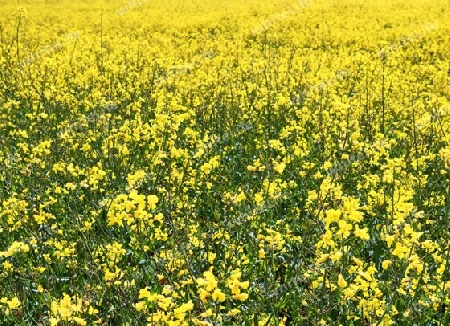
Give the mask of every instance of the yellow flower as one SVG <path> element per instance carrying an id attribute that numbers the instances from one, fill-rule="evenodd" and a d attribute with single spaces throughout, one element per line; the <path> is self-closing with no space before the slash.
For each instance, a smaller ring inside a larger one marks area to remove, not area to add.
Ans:
<path id="1" fill-rule="evenodd" d="M 157 204 L 159 200 L 157 196 L 155 195 L 148 195 L 147 198 L 147 203 L 150 209 L 154 209 L 156 208 L 156 204 Z"/>
<path id="2" fill-rule="evenodd" d="M 260 248 L 258 252 L 258 258 L 262 259 L 265 258 L 265 250 L 262 248 Z"/>
<path id="3" fill-rule="evenodd" d="M 213 267 L 212 268 L 211 266 L 209 270 L 204 272 L 204 276 L 206 281 L 206 291 L 210 292 L 216 288 L 218 283 L 212 271 L 213 271 Z"/>
<path id="4" fill-rule="evenodd" d="M 328 229 L 322 237 L 323 244 L 324 244 L 333 248 L 337 245 L 336 244 L 333 240 L 333 235 L 331 231 L 329 230 Z"/>
<path id="5" fill-rule="evenodd" d="M 13 297 L 12 299 L 7 302 L 8 307 L 11 309 L 16 309 L 20 307 L 21 303 L 17 297 Z"/>
<path id="6" fill-rule="evenodd" d="M 73 317 L 73 319 L 78 325 L 82 325 L 83 326 L 87 325 L 87 322 L 81 318 L 77 317 Z"/>
<path id="7" fill-rule="evenodd" d="M 347 238 L 349 236 L 353 226 L 345 221 L 346 220 L 339 220 L 339 231 L 337 232 L 337 236 L 340 236 L 342 240 L 343 239 Z"/>
<path id="8" fill-rule="evenodd" d="M 334 222 L 338 222 L 340 218 L 341 213 L 343 213 L 339 210 L 331 209 L 326 212 L 326 217 L 325 221 L 327 226 Z"/>
<path id="9" fill-rule="evenodd" d="M 286 164 L 283 162 L 280 163 L 275 165 L 274 168 L 274 169 L 277 173 L 282 174 L 286 167 Z"/>
<path id="10" fill-rule="evenodd" d="M 163 295 L 158 295 L 157 300 L 158 305 L 162 310 L 167 311 L 170 306 L 171 306 L 173 302 L 171 297 L 166 297 Z"/>
<path id="11" fill-rule="evenodd" d="M 210 293 L 202 288 L 201 287 L 198 291 L 200 300 L 204 303 L 208 302 L 207 301 L 207 299 L 210 295 Z"/>
<path id="12" fill-rule="evenodd" d="M 354 233 L 356 237 L 358 237 L 363 240 L 369 240 L 370 238 L 369 234 L 368 233 L 368 229 L 367 227 L 362 229 L 360 229 L 358 224 L 356 224 L 355 227 Z"/>
<path id="13" fill-rule="evenodd" d="M 229 316 L 234 316 L 240 313 L 241 311 L 238 309 L 235 308 L 231 310 L 226 314 Z"/>
<path id="14" fill-rule="evenodd" d="M 344 254 L 340 251 L 338 251 L 336 252 L 330 256 L 331 260 L 333 260 L 335 263 L 335 261 L 339 261 L 343 255 Z"/>
<path id="15" fill-rule="evenodd" d="M 337 283 L 340 288 L 345 288 L 347 285 L 347 283 L 341 273 L 340 275 L 339 273 L 338 278 L 338 283 Z"/>
<path id="16" fill-rule="evenodd" d="M 174 309 L 174 314 L 178 320 L 184 320 L 185 316 L 184 318 L 185 313 L 192 310 L 194 306 L 191 300 L 187 301 L 189 302 L 183 304 L 179 307 Z"/>
<path id="17" fill-rule="evenodd" d="M 386 235 L 384 238 L 385 242 L 386 241 L 389 248 L 392 246 L 394 239 L 395 241 L 395 236 L 391 235 Z"/>
<path id="18" fill-rule="evenodd" d="M 322 256 L 317 259 L 316 264 L 318 265 L 326 261 L 330 256 L 330 254 L 323 254 Z"/>
<path id="19" fill-rule="evenodd" d="M 52 317 L 48 320 L 50 321 L 50 325 L 53 326 L 57 326 L 59 322 L 59 319 L 54 317 Z"/>
<path id="20" fill-rule="evenodd" d="M 382 263 L 382 267 L 384 270 L 388 269 L 390 265 L 392 262 L 391 260 L 384 260 Z"/>
<path id="21" fill-rule="evenodd" d="M 405 258 L 407 253 L 410 251 L 409 248 L 397 242 L 396 245 L 395 249 L 393 250 L 392 254 L 398 257 L 399 258 Z"/>
<path id="22" fill-rule="evenodd" d="M 207 318 L 213 316 L 213 312 L 211 308 L 208 308 L 206 311 L 199 315 L 202 316 L 200 317 Z"/>
<path id="23" fill-rule="evenodd" d="M 257 170 L 257 167 L 256 167 L 249 165 L 248 164 L 247 169 L 248 171 L 252 172 Z"/>
<path id="24" fill-rule="evenodd" d="M 249 285 L 249 281 L 244 281 L 246 282 L 240 282 L 239 284 L 242 289 L 248 289 Z"/>
<path id="25" fill-rule="evenodd" d="M 144 311 L 146 309 L 147 305 L 148 304 L 144 301 L 140 301 L 134 304 L 133 305 L 134 308 L 138 311 Z"/>
<path id="26" fill-rule="evenodd" d="M 76 184 L 72 183 L 66 183 L 65 186 L 65 188 L 69 189 L 67 190 L 72 190 L 76 189 Z"/>
<path id="27" fill-rule="evenodd" d="M 219 289 L 215 289 L 212 295 L 212 298 L 213 300 L 222 302 L 225 301 L 225 294 Z"/>
<path id="28" fill-rule="evenodd" d="M 245 301 L 248 297 L 248 294 L 246 293 L 239 293 L 241 294 L 236 294 L 232 296 L 232 299 L 241 301 Z"/>

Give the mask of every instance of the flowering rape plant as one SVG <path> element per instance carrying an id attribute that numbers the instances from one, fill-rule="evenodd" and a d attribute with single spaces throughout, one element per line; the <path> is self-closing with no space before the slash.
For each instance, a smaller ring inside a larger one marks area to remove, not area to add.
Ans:
<path id="1" fill-rule="evenodd" d="M 0 1 L 0 325 L 449 325 L 450 285 L 450 128 L 449 5 L 447 0 L 375 1 L 349 0 L 150 1 L 53 1 L 30 0 L 22 4 Z"/>

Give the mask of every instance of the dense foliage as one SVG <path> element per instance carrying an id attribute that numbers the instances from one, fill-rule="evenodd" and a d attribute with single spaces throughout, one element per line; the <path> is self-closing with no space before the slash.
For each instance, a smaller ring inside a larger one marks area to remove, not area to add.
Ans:
<path id="1" fill-rule="evenodd" d="M 450 2 L 446 0 L 307 0 L 256 0 L 54 1 L 30 0 L 26 3 L 0 0 L 0 324 L 5 325 L 378 325 L 450 325 L 450 279 Z"/>

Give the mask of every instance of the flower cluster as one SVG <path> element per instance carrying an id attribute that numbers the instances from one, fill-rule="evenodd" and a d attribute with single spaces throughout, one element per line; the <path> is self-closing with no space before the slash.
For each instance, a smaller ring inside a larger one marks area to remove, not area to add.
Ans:
<path id="1" fill-rule="evenodd" d="M 449 67 L 450 29 L 448 0 L 348 1 L 319 0 L 143 1 L 26 1 L 20 9 L 11 1 L 1 1 L 0 24 L 0 325 L 419 325 L 450 324 L 450 186 L 450 72 Z"/>

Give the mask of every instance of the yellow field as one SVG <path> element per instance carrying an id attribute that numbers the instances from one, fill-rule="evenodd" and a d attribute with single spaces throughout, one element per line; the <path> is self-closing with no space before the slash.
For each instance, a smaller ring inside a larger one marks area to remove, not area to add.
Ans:
<path id="1" fill-rule="evenodd" d="M 191 0 L 82 1 L 54 0 L 0 1 L 0 325 L 450 325 L 450 0 L 387 1 L 337 0 Z"/>

